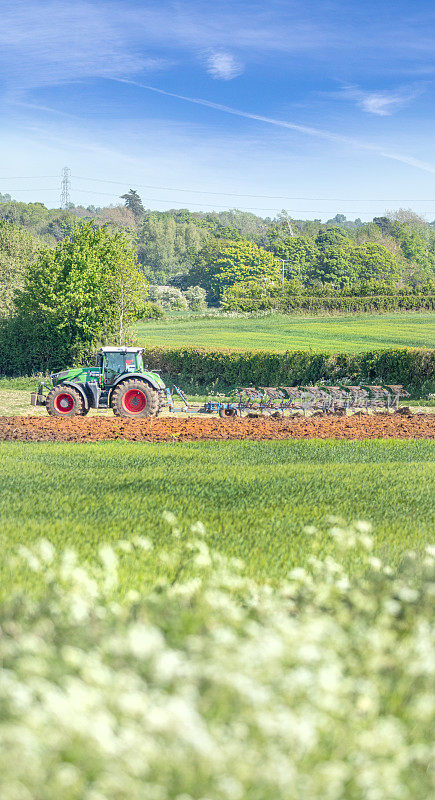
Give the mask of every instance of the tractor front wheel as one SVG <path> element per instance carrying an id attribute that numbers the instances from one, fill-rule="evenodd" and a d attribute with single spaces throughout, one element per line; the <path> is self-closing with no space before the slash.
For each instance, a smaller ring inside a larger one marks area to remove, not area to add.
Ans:
<path id="1" fill-rule="evenodd" d="M 132 418 L 142 418 L 156 416 L 160 410 L 160 397 L 159 392 L 146 382 L 138 379 L 131 379 L 124 381 L 113 390 L 110 403 L 114 414 L 118 416 Z"/>
<path id="2" fill-rule="evenodd" d="M 51 390 L 47 396 L 46 407 L 48 414 L 52 416 L 65 417 L 71 417 L 85 414 L 83 399 L 78 391 L 68 386 L 64 386 L 60 385 Z"/>

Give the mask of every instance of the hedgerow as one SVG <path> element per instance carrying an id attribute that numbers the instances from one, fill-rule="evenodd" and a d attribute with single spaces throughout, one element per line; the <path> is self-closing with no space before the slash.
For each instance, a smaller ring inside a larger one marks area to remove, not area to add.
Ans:
<path id="1" fill-rule="evenodd" d="M 370 295 L 361 297 L 355 296 L 348 297 L 296 296 L 273 297 L 265 292 L 254 292 L 250 295 L 245 288 L 242 296 L 238 294 L 236 285 L 226 292 L 222 301 L 222 308 L 227 311 L 246 312 L 253 312 L 261 310 L 274 310 L 283 313 L 306 312 L 318 314 L 340 312 L 346 313 L 361 312 L 381 312 L 435 310 L 435 296 L 423 294 Z"/>
<path id="2" fill-rule="evenodd" d="M 3 797 L 48 800 L 104 800 L 186 800 L 194 798 L 221 800 L 293 800 L 304 797 L 314 800 L 424 800 L 431 795 L 431 742 L 432 694 L 435 665 L 432 621 L 434 548 L 428 548 L 420 562 L 411 552 L 400 570 L 394 570 L 372 555 L 373 540 L 366 522 L 343 528 L 333 524 L 327 532 L 305 529 L 313 548 L 308 568 L 296 567 L 276 587 L 245 578 L 242 564 L 210 551 L 202 524 L 193 525 L 188 539 L 181 544 L 176 518 L 166 514 L 174 542 L 164 556 L 170 575 L 119 599 L 118 564 L 134 559 L 136 549 L 147 552 L 152 544 L 143 537 L 99 547 L 100 566 L 84 566 L 72 550 L 58 553 L 46 539 L 31 548 L 21 547 L 17 566 L 38 576 L 42 588 L 36 598 L 11 586 L 7 601 L 0 607 L 2 676 L 0 687 L 0 765 Z M 343 555 L 353 549 L 360 566 L 359 574 L 349 575 L 342 566 Z M 321 557 L 325 538 L 335 543 L 335 556 Z"/>
<path id="3" fill-rule="evenodd" d="M 435 350 L 423 348 L 414 348 L 374 351 L 357 354 L 333 354 L 298 351 L 279 353 L 260 351 L 222 351 L 199 348 L 162 348 L 152 347 L 147 350 L 146 360 L 151 367 L 160 370 L 175 381 L 194 383 L 201 387 L 214 386 L 225 389 L 241 385 L 259 385 L 268 386 L 313 384 L 320 381 L 335 382 L 347 379 L 354 383 L 360 382 L 400 384 L 417 397 L 435 390 Z"/>

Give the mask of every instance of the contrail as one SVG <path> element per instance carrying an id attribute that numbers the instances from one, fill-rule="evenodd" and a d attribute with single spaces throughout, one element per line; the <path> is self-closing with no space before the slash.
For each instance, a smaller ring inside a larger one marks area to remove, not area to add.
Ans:
<path id="1" fill-rule="evenodd" d="M 435 166 L 419 160 L 414 157 L 392 152 L 376 145 L 364 142 L 325 130 L 311 127 L 248 112 L 199 98 L 195 98 L 167 91 L 148 85 L 127 79 L 111 78 L 111 80 L 135 86 L 163 95 L 210 108 L 230 114 L 266 123 L 272 125 L 297 131 L 304 134 L 337 143 L 349 145 L 361 150 L 373 152 L 385 158 L 397 161 L 435 175 Z"/>

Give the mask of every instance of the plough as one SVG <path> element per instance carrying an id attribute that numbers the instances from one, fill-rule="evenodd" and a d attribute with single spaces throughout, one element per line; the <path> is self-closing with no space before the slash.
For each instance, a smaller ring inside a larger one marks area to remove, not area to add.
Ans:
<path id="1" fill-rule="evenodd" d="M 317 412 L 330 414 L 345 413 L 349 410 L 367 412 L 380 410 L 398 411 L 400 399 L 411 396 L 401 385 L 377 385 L 363 384 L 354 386 L 342 384 L 337 386 L 265 387 L 237 387 L 234 393 L 237 399 L 233 401 L 209 401 L 201 406 L 190 404 L 182 390 L 175 386 L 166 390 L 169 411 L 173 413 L 181 412 L 192 413 L 217 413 L 222 417 L 232 417 L 246 413 L 282 416 L 286 412 L 292 414 L 301 412 L 305 414 Z M 184 404 L 180 407 L 175 407 L 174 395 L 178 395 Z"/>

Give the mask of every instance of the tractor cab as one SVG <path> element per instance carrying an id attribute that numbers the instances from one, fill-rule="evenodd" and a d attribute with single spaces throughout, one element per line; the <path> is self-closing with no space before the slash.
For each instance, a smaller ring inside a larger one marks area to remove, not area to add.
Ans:
<path id="1" fill-rule="evenodd" d="M 143 365 L 142 356 L 143 348 L 123 347 L 104 347 L 98 352 L 96 363 L 100 373 L 100 385 L 104 388 L 109 388 L 116 382 L 120 375 L 135 373 L 143 373 L 144 369 Z"/>

